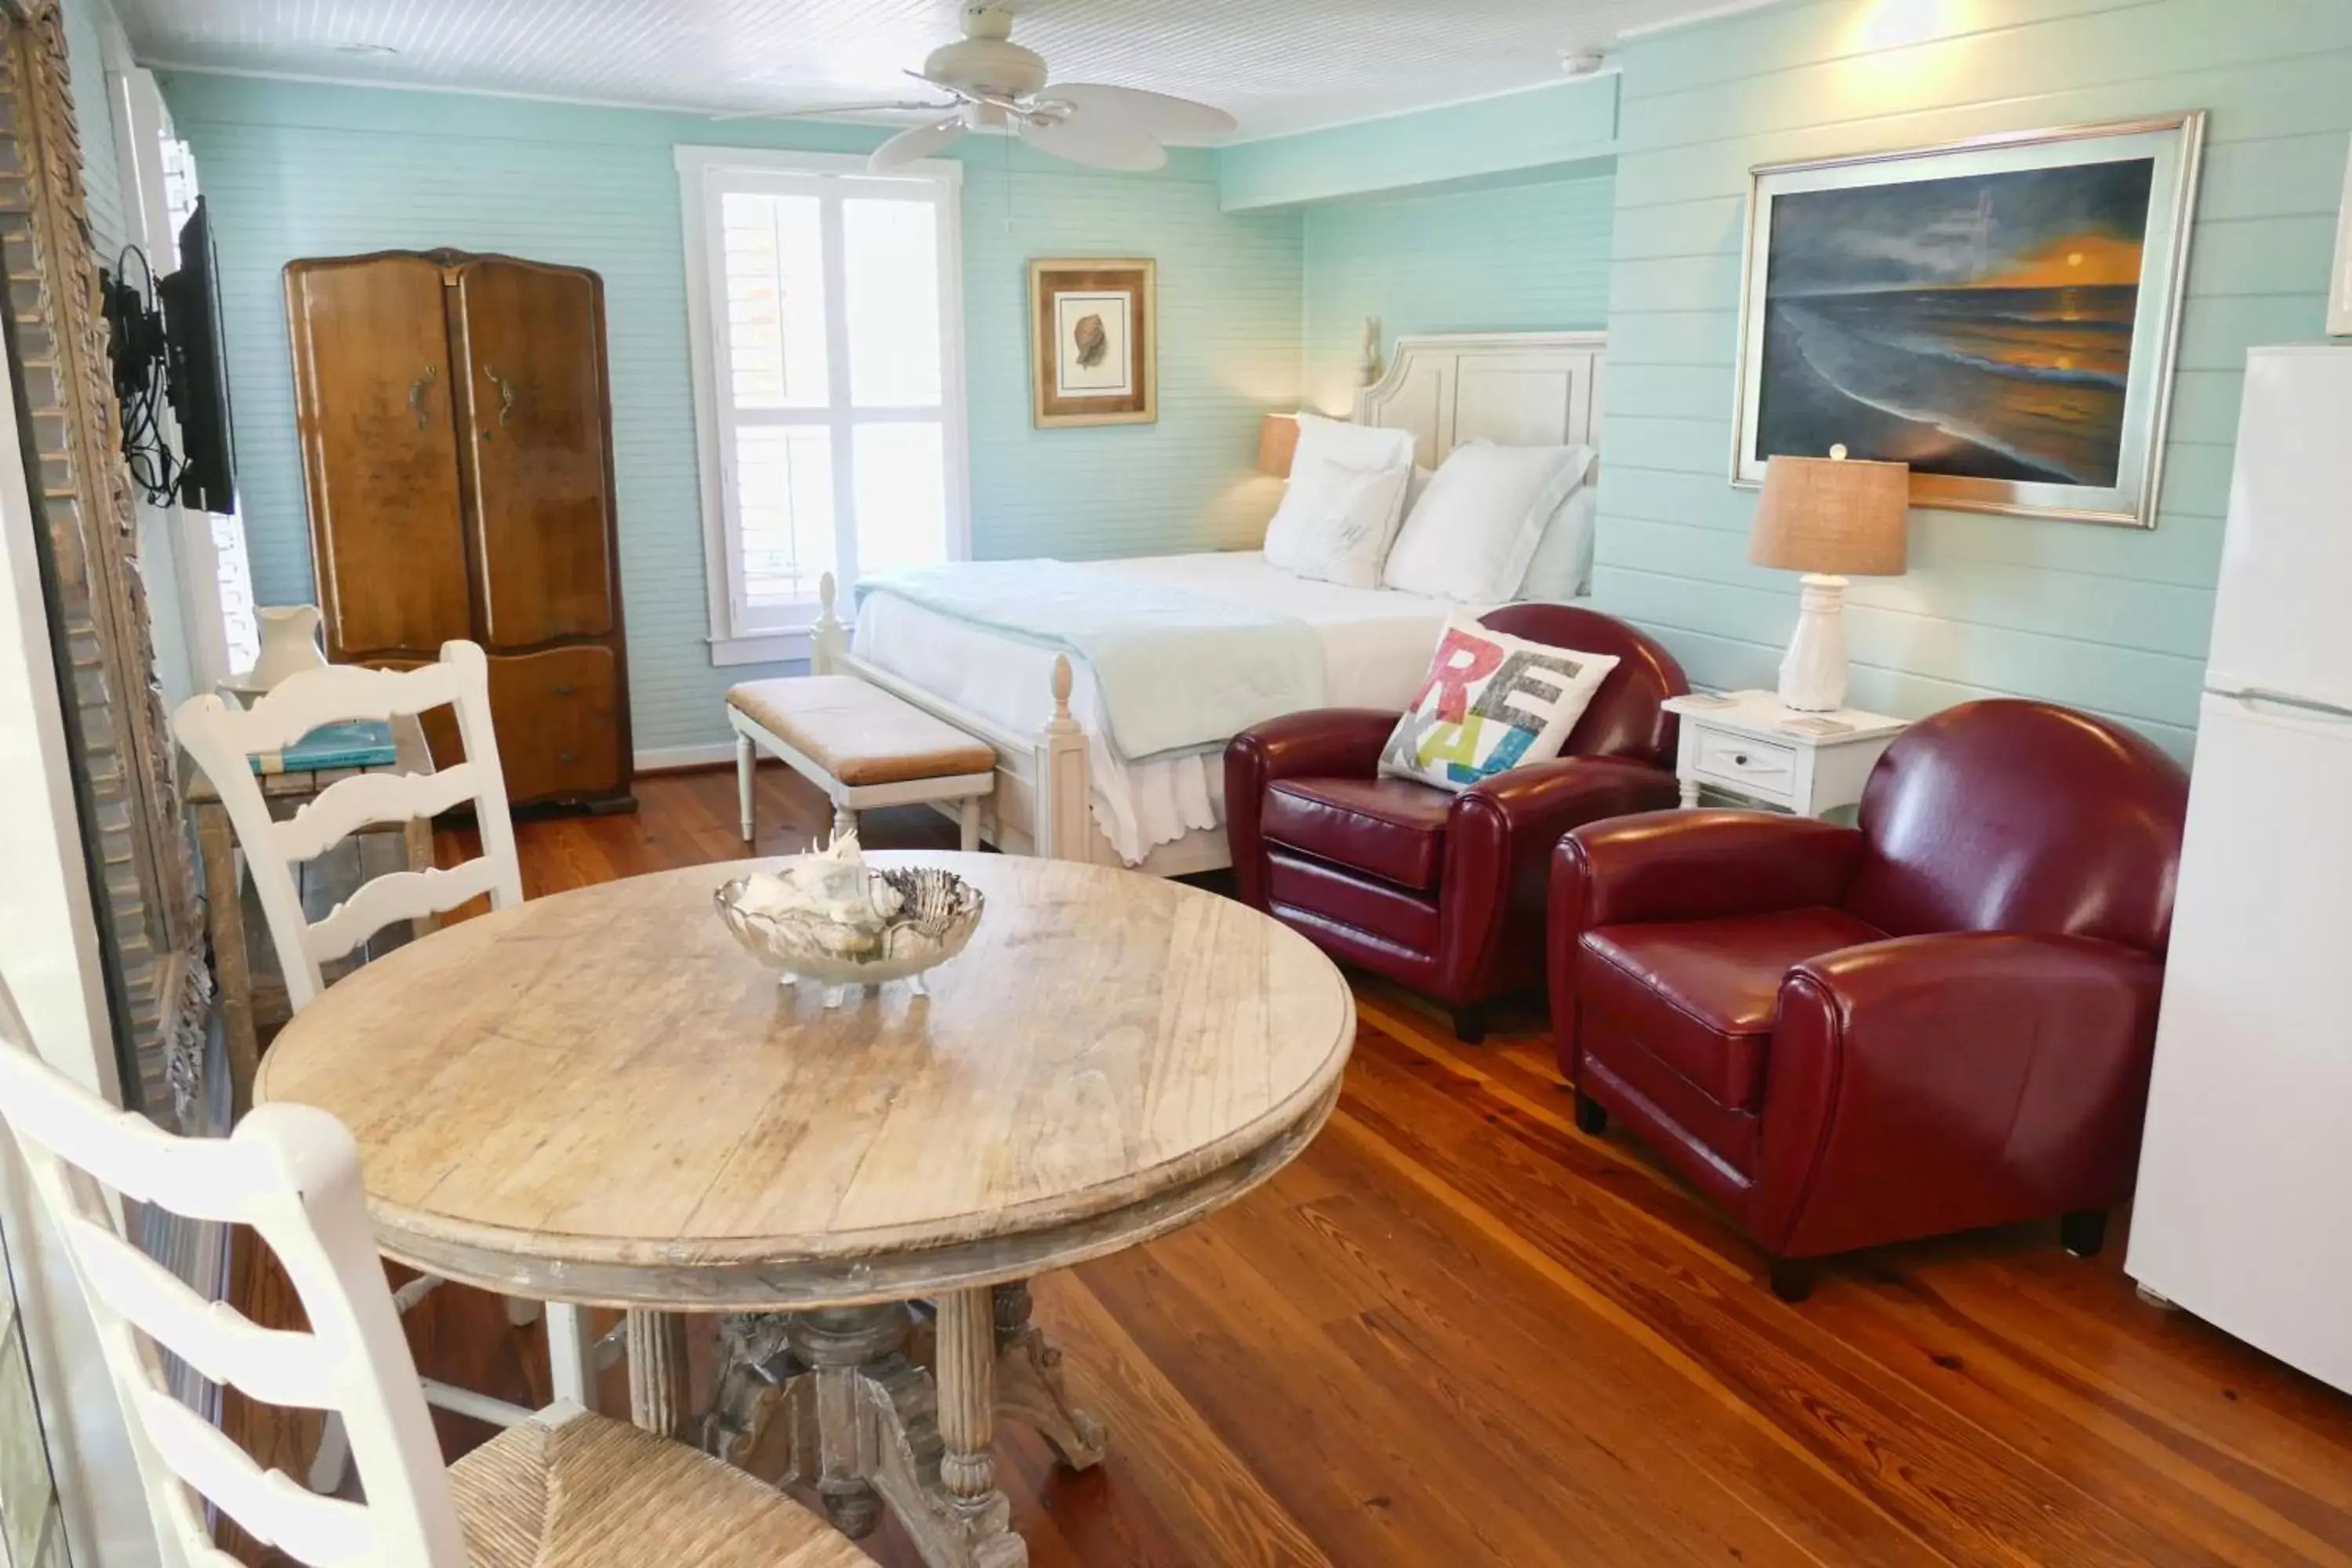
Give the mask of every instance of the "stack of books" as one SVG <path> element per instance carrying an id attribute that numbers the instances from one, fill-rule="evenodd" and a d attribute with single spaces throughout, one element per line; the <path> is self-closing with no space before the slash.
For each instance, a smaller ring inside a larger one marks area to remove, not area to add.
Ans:
<path id="1" fill-rule="evenodd" d="M 388 722 L 378 721 L 355 721 L 332 723 L 310 731 L 293 745 L 278 752 L 256 753 L 250 759 L 254 771 L 259 774 L 388 767 L 396 761 L 396 749 Z"/>

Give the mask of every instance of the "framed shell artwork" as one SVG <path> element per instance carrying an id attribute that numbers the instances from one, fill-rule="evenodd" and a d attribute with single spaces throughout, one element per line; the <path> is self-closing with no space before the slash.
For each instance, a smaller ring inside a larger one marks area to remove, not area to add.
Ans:
<path id="1" fill-rule="evenodd" d="M 1028 270 L 1032 328 L 1033 423 L 1040 428 L 1155 422 L 1157 370 L 1156 265 L 1151 259 L 1055 259 L 1033 260 Z"/>

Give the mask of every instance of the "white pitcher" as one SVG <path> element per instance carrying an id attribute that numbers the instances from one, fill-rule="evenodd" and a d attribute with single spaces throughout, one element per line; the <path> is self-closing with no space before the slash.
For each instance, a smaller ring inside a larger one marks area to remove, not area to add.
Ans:
<path id="1" fill-rule="evenodd" d="M 259 636 L 259 653 L 251 673 L 237 684 L 250 690 L 266 691 L 302 670 L 324 667 L 327 662 L 316 636 L 323 616 L 317 605 L 302 605 L 256 607 Z"/>

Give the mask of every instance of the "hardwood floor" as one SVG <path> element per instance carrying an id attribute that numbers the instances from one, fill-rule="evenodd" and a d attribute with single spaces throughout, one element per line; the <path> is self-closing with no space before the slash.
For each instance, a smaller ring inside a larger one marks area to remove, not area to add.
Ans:
<path id="1" fill-rule="evenodd" d="M 1066 1350 L 1073 1381 L 1112 1431 L 1113 1458 L 1095 1474 L 1061 1474 L 1025 1432 L 1003 1439 L 1000 1472 L 1037 1568 L 1609 1564 L 2352 1564 L 2352 1402 L 2204 1326 L 2139 1302 L 2119 1268 L 2123 1226 L 2095 1261 L 2063 1255 L 2048 1225 L 1841 1258 L 1801 1307 L 1770 1295 L 1759 1255 L 1626 1135 L 1581 1136 L 1533 1008 L 1475 1047 L 1455 1044 L 1437 1012 L 1386 984 L 1359 978 L 1362 1026 L 1341 1108 L 1298 1163 L 1235 1207 L 1156 1244 L 1038 1281 L 1038 1315 Z M 530 893 L 738 854 L 731 775 L 715 773 L 640 780 L 638 816 L 528 822 L 518 829 Z M 490 1298 L 449 1289 L 410 1321 L 425 1370 L 492 1393 L 545 1397 L 543 1353 Z M 779 769 L 762 770 L 762 854 L 798 848 L 823 806 Z M 871 842 L 951 844 L 946 823 L 918 813 L 870 822 Z M 916 1568 L 906 1542 L 887 1528 L 866 1545 L 882 1563 Z M 452 1453 L 479 1435 L 445 1426 Z"/>

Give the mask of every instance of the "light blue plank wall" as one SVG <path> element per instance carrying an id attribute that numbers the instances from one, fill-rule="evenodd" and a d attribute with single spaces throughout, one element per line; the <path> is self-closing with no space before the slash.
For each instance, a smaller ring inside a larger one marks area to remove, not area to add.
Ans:
<path id="1" fill-rule="evenodd" d="M 1250 540 L 1269 500 L 1239 461 L 1255 410 L 1289 400 L 1345 407 L 1361 317 L 1381 315 L 1386 331 L 1591 326 L 1605 316 L 1612 336 L 1597 589 L 1606 604 L 1663 633 L 1705 682 L 1767 686 L 1795 612 L 1793 582 L 1743 563 L 1751 499 L 1726 486 L 1742 197 L 1752 163 L 2193 107 L 2212 110 L 2159 528 L 2150 533 L 1960 514 L 1917 514 L 1910 575 L 1857 584 L 1850 610 L 1859 702 L 1911 713 L 1990 691 L 2026 691 L 2119 715 L 2183 752 L 2190 741 L 2245 347 L 2315 335 L 2352 110 L 2352 7 L 2336 0 L 1811 0 L 1638 39 L 1606 86 L 1615 142 L 1601 139 L 1592 82 L 1181 159 L 1173 176 L 1144 183 L 977 162 L 966 190 L 976 539 L 984 553 L 1100 553 Z M 334 93 L 188 77 L 172 89 L 212 185 L 261 230 L 245 267 L 238 386 L 276 405 L 240 413 L 240 439 L 278 447 L 260 463 L 270 518 L 266 592 L 308 590 L 275 269 L 289 256 L 387 244 L 580 245 L 611 256 L 630 285 L 622 504 L 693 515 L 671 145 L 719 129 L 695 120 L 399 94 Z M 1160 440 L 1039 435 L 1026 428 L 1017 260 L 1058 247 L 1160 255 L 1168 361 Z M 648 746 L 705 737 L 689 715 L 724 679 L 702 667 L 699 533 L 639 526 L 625 533 L 641 735 Z M 768 145 L 863 146 L 863 132 L 806 127 L 735 132 Z M 1496 189 L 1428 188 L 1597 158 L 1576 176 Z M 1289 205 L 1238 228 L 1207 212 L 1213 178 L 1230 209 Z M 647 667 L 647 636 L 697 654 Z M 1515 128 L 1508 137 L 1454 136 L 1473 119 Z M 1188 302 L 1171 254 L 1202 280 Z M 409 232 L 421 216 L 442 225 L 432 240 Z M 615 286 L 615 373 L 625 362 Z"/>
<path id="2" fill-rule="evenodd" d="M 1219 176 L 1226 210 L 1241 211 L 1507 175 L 1607 157 L 1614 150 L 1619 82 L 1612 72 L 1422 111 L 1229 146 L 1219 155 Z"/>
<path id="3" fill-rule="evenodd" d="M 1753 498 L 1727 487 L 1745 174 L 1755 163 L 2195 108 L 2212 111 L 2158 526 L 2153 532 L 1968 514 L 1916 512 L 1909 575 L 1856 581 L 1848 610 L 1857 703 L 1907 715 L 1993 691 L 2032 694 L 2118 716 L 2183 753 L 2191 741 L 2230 475 L 2242 353 L 2252 344 L 2316 337 L 2352 116 L 2352 6 L 2342 0 L 1814 0 L 1738 16 L 1637 40 L 1625 52 L 1596 592 L 1602 604 L 1660 632 L 1703 683 L 1768 687 L 1796 613 L 1794 578 L 1744 563 Z"/>
<path id="4" fill-rule="evenodd" d="M 1608 318 L 1613 182 L 1606 174 L 1501 188 L 1309 206 L 1305 216 L 1304 386 L 1306 405 L 1344 417 L 1357 384 L 1362 323 L 1367 315 L 1381 321 L 1384 354 L 1401 333 L 1601 328 Z"/>
<path id="5" fill-rule="evenodd" d="M 437 94 L 333 89 L 172 72 L 164 87 L 216 214 L 240 467 L 257 595 L 267 603 L 310 597 L 312 592 L 280 273 L 294 257 L 437 246 L 510 252 L 596 268 L 606 281 L 621 542 L 636 744 L 656 750 L 723 740 L 718 694 L 729 682 L 761 671 L 711 668 L 690 395 L 676 145 L 725 142 L 845 152 L 871 146 L 878 133 L 857 126 L 717 124 L 701 118 Z M 987 556 L 1130 554 L 1255 543 L 1276 497 L 1253 467 L 1258 415 L 1297 403 L 1302 241 L 1298 214 L 1223 215 L 1210 155 L 1186 152 L 1154 176 L 1097 175 L 989 138 L 967 142 L 963 215 L 975 552 Z M 1159 259 L 1162 357 L 1157 426 L 1042 432 L 1030 428 L 1024 268 L 1033 256 L 1143 255 Z"/>

